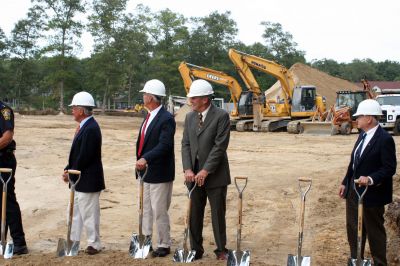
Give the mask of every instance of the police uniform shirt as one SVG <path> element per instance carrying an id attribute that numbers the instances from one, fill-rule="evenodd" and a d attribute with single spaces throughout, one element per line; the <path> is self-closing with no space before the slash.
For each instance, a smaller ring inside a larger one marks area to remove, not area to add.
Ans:
<path id="1" fill-rule="evenodd" d="M 0 101 L 0 137 L 2 137 L 5 132 L 9 130 L 13 131 L 14 129 L 14 114 L 11 108 Z M 12 140 L 6 147 L 1 150 L 2 151 L 10 151 L 15 150 L 16 144 L 14 140 Z"/>

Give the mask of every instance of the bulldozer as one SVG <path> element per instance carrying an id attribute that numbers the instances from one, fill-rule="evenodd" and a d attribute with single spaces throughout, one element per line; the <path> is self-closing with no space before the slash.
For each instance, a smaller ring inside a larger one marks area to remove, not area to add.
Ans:
<path id="1" fill-rule="evenodd" d="M 316 87 L 311 85 L 303 86 L 296 86 L 291 72 L 285 67 L 275 62 L 251 55 L 233 49 L 229 49 L 229 56 L 246 86 L 252 93 L 252 99 L 253 119 L 243 120 L 239 121 L 236 125 L 237 131 L 245 131 L 249 130 L 258 131 L 275 131 L 281 129 L 286 129 L 290 133 L 301 133 L 300 121 L 304 120 L 310 120 L 317 110 L 321 112 L 325 112 L 326 104 L 325 98 L 317 94 Z M 259 85 L 252 72 L 251 69 L 255 69 L 264 73 L 269 74 L 278 79 L 281 85 L 280 97 L 272 98 L 273 97 L 266 98 L 262 92 Z"/>

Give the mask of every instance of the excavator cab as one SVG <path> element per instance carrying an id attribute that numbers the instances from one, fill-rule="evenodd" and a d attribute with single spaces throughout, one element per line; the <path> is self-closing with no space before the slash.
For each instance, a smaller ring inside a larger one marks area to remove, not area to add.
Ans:
<path id="1" fill-rule="evenodd" d="M 240 117 L 243 118 L 249 118 L 253 116 L 253 92 L 249 91 L 242 91 L 240 97 L 238 105 L 238 112 Z"/>
<path id="2" fill-rule="evenodd" d="M 312 86 L 303 86 L 299 87 L 295 87 L 293 91 L 292 106 L 292 110 L 291 108 L 292 113 L 301 112 L 314 112 L 316 109 L 316 87 Z"/>
<path id="3" fill-rule="evenodd" d="M 366 99 L 368 99 L 367 91 L 339 91 L 338 90 L 336 99 L 335 108 L 337 110 L 344 107 L 349 107 L 350 116 L 352 117 L 352 116 L 357 110 L 357 108 L 360 102 Z"/>

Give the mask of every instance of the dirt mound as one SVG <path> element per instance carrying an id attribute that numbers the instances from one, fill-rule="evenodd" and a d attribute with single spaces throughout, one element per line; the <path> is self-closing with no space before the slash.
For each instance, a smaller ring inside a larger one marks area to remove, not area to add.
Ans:
<path id="1" fill-rule="evenodd" d="M 179 125 L 183 125 L 185 120 L 186 114 L 191 111 L 191 107 L 189 105 L 185 104 L 179 109 L 175 115 L 175 120 L 178 126 Z"/>
<path id="2" fill-rule="evenodd" d="M 316 87 L 318 94 L 326 97 L 327 101 L 327 106 L 331 106 L 335 103 L 336 95 L 336 91 L 345 90 L 349 90 L 353 91 L 361 89 L 357 85 L 349 81 L 334 77 L 326 73 L 306 65 L 300 63 L 296 63 L 289 69 L 293 77 L 296 86 L 308 85 L 312 85 Z M 278 96 L 282 99 L 283 95 L 280 95 L 279 91 L 281 87 L 279 80 L 269 89 L 265 93 L 267 98 L 273 98 Z"/>

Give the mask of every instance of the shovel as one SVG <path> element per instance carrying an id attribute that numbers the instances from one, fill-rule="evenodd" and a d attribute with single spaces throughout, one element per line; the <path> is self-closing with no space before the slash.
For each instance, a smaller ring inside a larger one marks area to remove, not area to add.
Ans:
<path id="1" fill-rule="evenodd" d="M 349 259 L 349 261 L 348 265 L 353 266 L 370 266 L 371 264 L 371 260 L 369 259 L 362 259 L 361 255 L 362 243 L 362 237 L 363 217 L 363 198 L 367 191 L 368 187 L 368 185 L 366 185 L 364 190 L 362 194 L 361 195 L 359 194 L 357 189 L 356 188 L 356 184 L 360 182 L 357 178 L 355 181 L 354 179 L 354 189 L 358 197 L 358 221 L 357 242 L 357 258 L 355 259 L 353 258 Z"/>
<path id="2" fill-rule="evenodd" d="M 139 182 L 139 234 L 134 234 L 132 235 L 130 244 L 129 251 L 130 256 L 136 259 L 145 259 L 149 252 L 152 245 L 152 241 L 151 236 L 144 236 L 142 232 L 143 209 L 143 189 L 144 177 L 146 176 L 148 168 L 147 167 L 143 175 L 141 175 L 140 171 L 136 170 Z"/>
<path id="3" fill-rule="evenodd" d="M 193 186 L 191 189 L 188 189 L 188 199 L 187 211 L 185 221 L 184 239 L 182 248 L 178 248 L 175 252 L 173 257 L 173 261 L 175 262 L 186 263 L 191 263 L 194 259 L 196 252 L 195 250 L 189 250 L 188 248 L 187 241 L 189 237 L 190 230 L 189 229 L 190 222 L 191 202 L 191 195 L 196 186 L 195 182 Z"/>
<path id="4" fill-rule="evenodd" d="M 56 252 L 58 257 L 71 256 L 75 256 L 78 254 L 79 248 L 79 241 L 72 241 L 70 237 L 71 235 L 72 222 L 74 209 L 74 202 L 75 188 L 79 181 L 81 177 L 81 173 L 79 170 L 75 170 L 69 169 L 68 171 L 67 169 L 68 178 L 70 185 L 70 191 L 69 212 L 67 224 L 67 238 L 66 240 L 61 238 L 59 239 L 57 248 L 57 252 Z M 75 183 L 70 177 L 71 174 L 78 175 L 78 178 Z"/>
<path id="5" fill-rule="evenodd" d="M 300 178 L 298 179 L 299 183 L 299 189 L 301 196 L 301 207 L 300 214 L 299 229 L 298 240 L 297 255 L 295 255 L 289 254 L 288 257 L 287 266 L 310 266 L 311 264 L 311 260 L 310 256 L 302 256 L 301 251 L 303 250 L 302 249 L 304 222 L 305 204 L 306 196 L 310 189 L 312 184 L 312 179 L 308 178 Z M 302 183 L 308 184 L 308 186 L 304 187 L 302 187 Z"/>
<path id="6" fill-rule="evenodd" d="M 239 198 L 238 205 L 238 217 L 237 240 L 237 245 L 236 250 L 229 250 L 228 254 L 227 265 L 228 266 L 249 266 L 250 262 L 250 251 L 247 250 L 243 251 L 240 248 L 241 238 L 242 216 L 242 196 L 243 192 L 247 185 L 248 178 L 246 177 L 235 177 L 234 181 L 239 194 L 238 197 Z M 245 181 L 244 186 L 240 189 L 237 182 L 239 179 Z"/>
<path id="7" fill-rule="evenodd" d="M 6 242 L 6 219 L 7 197 L 7 187 L 8 183 L 11 179 L 12 175 L 12 169 L 10 168 L 0 168 L 0 175 L 3 173 L 9 173 L 9 177 L 5 183 L 2 176 L 0 177 L 2 184 L 3 182 L 2 203 L 1 224 L 1 236 L 0 255 L 4 255 L 4 259 L 8 259 L 12 258 L 13 254 L 14 246 L 13 242 Z"/>

